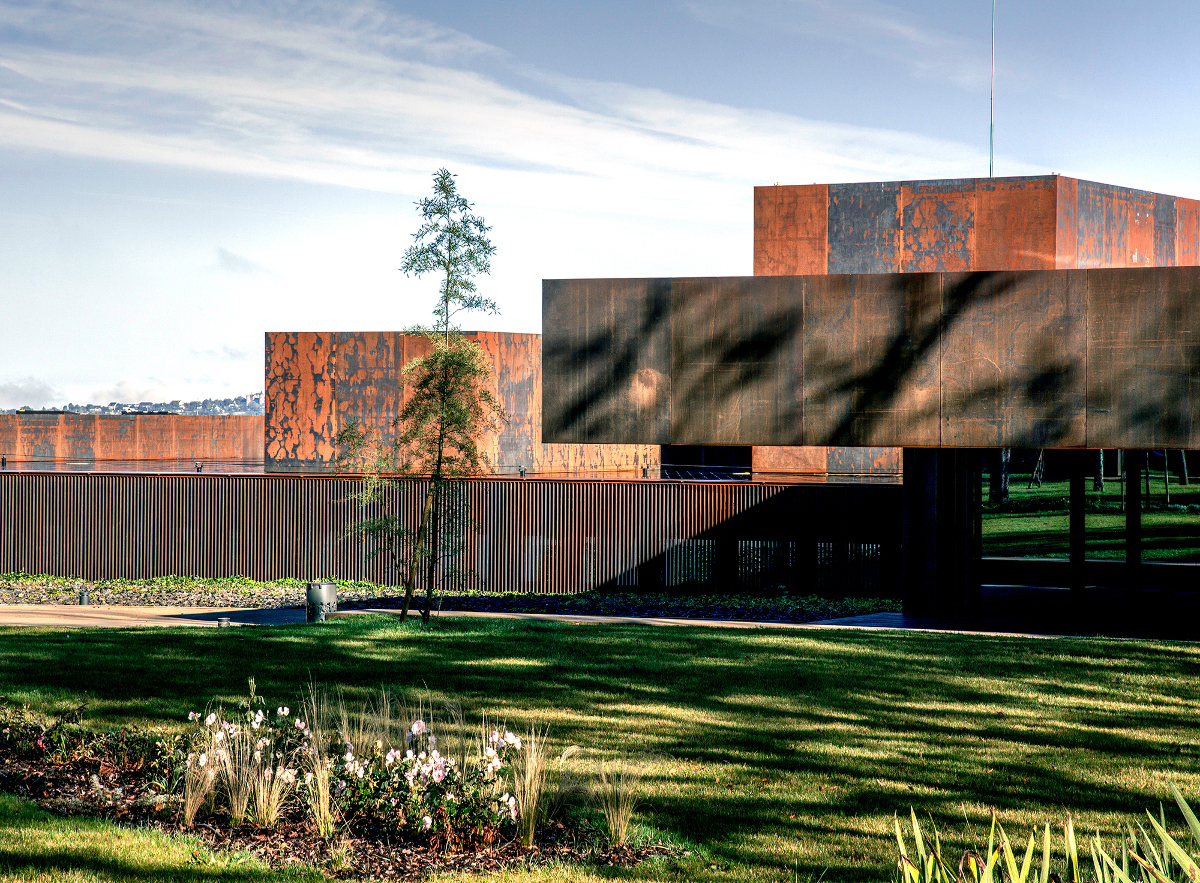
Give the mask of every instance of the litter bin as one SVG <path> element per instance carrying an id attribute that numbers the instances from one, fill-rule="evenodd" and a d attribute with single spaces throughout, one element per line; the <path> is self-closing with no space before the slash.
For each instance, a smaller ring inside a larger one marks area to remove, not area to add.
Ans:
<path id="1" fill-rule="evenodd" d="M 306 619 L 308 623 L 325 621 L 327 617 L 337 611 L 337 597 L 336 584 L 328 582 L 308 582 L 306 589 Z"/>

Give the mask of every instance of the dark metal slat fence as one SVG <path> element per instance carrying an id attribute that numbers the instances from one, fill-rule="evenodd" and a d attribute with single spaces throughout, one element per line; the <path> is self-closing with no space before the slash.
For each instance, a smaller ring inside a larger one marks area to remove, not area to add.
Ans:
<path id="1" fill-rule="evenodd" d="M 896 486 L 487 479 L 465 483 L 461 489 L 472 518 L 453 563 L 458 586 L 498 591 L 571 593 L 598 587 L 679 588 L 719 592 L 780 587 L 828 595 L 896 595 L 900 587 L 885 582 L 899 561 L 901 487 Z M 181 575 L 212 577 L 240 575 L 256 579 L 341 577 L 394 585 L 400 579 L 386 559 L 370 556 L 361 538 L 345 534 L 362 512 L 351 498 L 356 482 L 352 479 L 261 475 L 164 475 L 73 473 L 0 473 L 0 572 L 23 572 L 93 580 Z M 415 479 L 389 488 L 384 506 L 415 522 L 427 484 Z"/>

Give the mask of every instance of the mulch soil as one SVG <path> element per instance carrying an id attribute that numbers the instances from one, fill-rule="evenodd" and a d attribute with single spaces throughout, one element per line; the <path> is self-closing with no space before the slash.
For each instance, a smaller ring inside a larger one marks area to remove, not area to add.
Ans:
<path id="1" fill-rule="evenodd" d="M 31 760 L 0 749 L 0 790 L 29 799 L 44 810 L 63 816 L 87 816 L 107 819 L 124 826 L 154 829 L 170 833 L 190 833 L 215 851 L 247 851 L 274 868 L 301 865 L 314 866 L 333 879 L 419 881 L 438 871 L 464 871 L 487 873 L 515 866 L 538 866 L 555 860 L 603 866 L 634 866 L 652 857 L 674 854 L 677 850 L 658 844 L 619 848 L 602 847 L 595 836 L 575 826 L 556 825 L 540 831 L 534 846 L 528 849 L 508 840 L 470 852 L 446 852 L 426 842 L 390 840 L 386 835 L 352 823 L 332 844 L 320 839 L 309 819 L 297 815 L 270 829 L 246 825 L 233 827 L 224 816 L 199 818 L 191 830 L 177 821 L 181 798 L 156 792 L 145 770 L 137 767 L 119 768 L 89 760 L 70 762 Z"/>

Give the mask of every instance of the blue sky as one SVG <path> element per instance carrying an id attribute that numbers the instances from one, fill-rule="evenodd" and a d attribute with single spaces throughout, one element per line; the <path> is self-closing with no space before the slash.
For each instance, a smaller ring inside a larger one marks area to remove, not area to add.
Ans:
<path id="1" fill-rule="evenodd" d="M 236 395 L 261 389 L 264 330 L 396 329 L 428 318 L 435 282 L 405 279 L 396 269 L 418 221 L 412 207 L 439 166 L 449 167 L 492 227 L 498 256 L 480 288 L 501 304 L 501 316 L 465 318 L 465 326 L 537 332 L 542 277 L 749 274 L 753 185 L 987 175 L 989 3 L 802 0 L 677 0 L 595 3 L 383 2 L 0 2 L 0 407 Z M 996 174 L 1057 173 L 1200 198 L 1200 3 L 998 2 L 997 22 Z"/>

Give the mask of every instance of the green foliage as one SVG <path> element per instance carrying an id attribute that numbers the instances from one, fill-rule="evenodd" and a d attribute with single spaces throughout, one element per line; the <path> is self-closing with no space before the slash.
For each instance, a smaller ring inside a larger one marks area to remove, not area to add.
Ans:
<path id="1" fill-rule="evenodd" d="M 433 181 L 434 196 L 420 199 L 416 204 L 424 222 L 414 235 L 414 244 L 406 250 L 401 269 L 405 274 L 418 277 L 434 271 L 442 273 L 439 300 L 434 310 L 436 332 L 445 333 L 451 331 L 454 314 L 462 310 L 494 313 L 498 311 L 495 302 L 478 294 L 473 277 L 490 273 L 490 259 L 496 251 L 486 236 L 490 229 L 481 217 L 471 214 L 472 204 L 458 193 L 453 174 L 443 167 L 435 173 Z"/>
<path id="2" fill-rule="evenodd" d="M 1042 832 L 1039 866 L 1033 867 L 1038 831 L 1032 831 L 1023 852 L 1016 850 L 993 813 L 987 851 L 966 850 L 955 864 L 944 855 L 942 840 L 936 828 L 931 826 L 932 836 L 922 830 L 914 810 L 910 809 L 914 851 L 909 852 L 898 816 L 893 819 L 899 856 L 897 864 L 901 883 L 1045 883 L 1064 880 L 1073 883 L 1190 883 L 1200 880 L 1200 864 L 1166 829 L 1165 812 L 1160 808 L 1160 820 L 1147 813 L 1153 837 L 1141 823 L 1128 823 L 1117 836 L 1120 862 L 1113 847 L 1107 848 L 1097 831 L 1087 843 L 1094 875 L 1089 882 L 1085 863 L 1081 863 L 1073 819 L 1069 812 L 1063 828 L 1061 853 L 1054 853 L 1049 822 Z M 1200 823 L 1173 782 L 1167 784 L 1186 821 L 1192 845 L 1200 843 Z"/>
<path id="3" fill-rule="evenodd" d="M 98 730 L 84 725 L 81 721 L 89 703 L 85 700 L 78 701 L 65 713 L 50 715 L 35 712 L 27 706 L 13 707 L 0 699 L 0 748 L 16 756 L 52 762 L 82 762 L 98 771 L 103 766 L 119 769 L 148 767 L 160 791 L 171 791 L 178 784 L 185 740 L 178 734 L 156 728 L 123 727 Z"/>
<path id="4" fill-rule="evenodd" d="M 463 337 L 452 321 L 460 310 L 498 312 L 495 302 L 478 294 L 473 277 L 490 272 L 490 258 L 494 253 L 483 218 L 470 214 L 471 204 L 457 192 L 454 176 L 444 168 L 434 174 L 434 195 L 416 203 L 424 220 L 404 258 L 402 271 L 414 277 L 437 271 L 443 274 L 433 327 L 412 329 L 429 339 L 431 352 L 404 366 L 406 398 L 400 413 L 392 423 L 393 438 L 351 421 L 337 436 L 339 470 L 362 473 L 364 482 L 357 498 L 365 510 L 380 503 L 383 489 L 397 476 L 429 476 L 429 487 L 415 529 L 394 513 L 375 511 L 350 528 L 347 533 L 371 536 L 374 554 L 386 554 L 400 572 L 404 572 L 405 598 L 400 618 L 407 618 L 420 565 L 427 567 L 424 621 L 429 619 L 438 564 L 451 558 L 462 542 L 466 521 L 465 503 L 456 483 L 486 471 L 488 464 L 478 440 L 506 415 L 487 385 L 492 373 L 480 345 Z"/>

